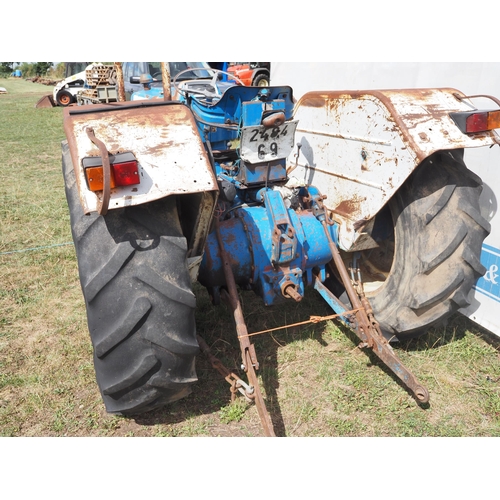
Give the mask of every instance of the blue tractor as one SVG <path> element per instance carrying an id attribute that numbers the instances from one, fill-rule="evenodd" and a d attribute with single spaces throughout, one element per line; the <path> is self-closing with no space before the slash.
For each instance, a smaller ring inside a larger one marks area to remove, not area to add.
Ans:
<path id="1" fill-rule="evenodd" d="M 480 180 L 463 165 L 463 148 L 497 143 L 491 128 L 499 126 L 499 110 L 479 111 L 464 103 L 469 98 L 451 88 L 418 91 L 310 92 L 296 104 L 290 86 L 249 87 L 230 82 L 232 76 L 216 70 L 209 79 L 185 80 L 174 78 L 175 99 L 153 99 L 64 109 L 66 140 L 63 144 L 63 169 L 80 276 L 94 352 L 94 363 L 99 387 L 108 412 L 129 415 L 151 410 L 188 395 L 196 379 L 195 356 L 206 345 L 196 331 L 194 316 L 196 302 L 191 285 L 196 279 L 207 289 L 215 305 L 223 300 L 232 306 L 247 383 L 232 373 L 234 388 L 255 401 L 267 436 L 274 434 L 257 381 L 258 360 L 247 332 L 237 289 L 255 291 L 269 307 L 286 300 L 300 303 L 308 288 L 317 290 L 337 317 L 399 377 L 420 404 L 428 401 L 428 392 L 398 360 L 388 341 L 418 336 L 466 304 L 468 291 L 485 269 L 479 262 L 480 246 L 490 227 L 479 211 Z M 473 131 L 466 128 L 469 117 L 484 113 L 489 119 Z M 436 132 L 413 130 L 424 115 Z M 433 114 L 403 113 L 407 106 L 416 103 Z"/>

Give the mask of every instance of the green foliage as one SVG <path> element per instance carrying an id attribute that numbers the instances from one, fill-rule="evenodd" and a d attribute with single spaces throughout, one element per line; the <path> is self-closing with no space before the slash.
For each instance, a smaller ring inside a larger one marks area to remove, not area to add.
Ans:
<path id="1" fill-rule="evenodd" d="M 33 63 L 33 70 L 36 76 L 45 76 L 50 68 L 52 67 L 52 63 L 50 62 L 35 62 L 37 63 Z"/>
<path id="2" fill-rule="evenodd" d="M 28 78 L 34 76 L 33 67 L 32 63 L 24 62 L 22 62 L 18 67 L 19 71 L 20 69 L 24 78 Z"/>
<path id="3" fill-rule="evenodd" d="M 14 65 L 19 63 L 11 62 L 0 62 L 0 77 L 3 78 L 8 78 L 11 74 L 14 68 Z"/>
<path id="4" fill-rule="evenodd" d="M 65 75 L 65 64 L 64 62 L 60 62 L 53 68 L 52 69 L 51 76 L 56 79 L 61 80 L 59 79 L 64 79 Z"/>
<path id="5" fill-rule="evenodd" d="M 6 73 L 10 74 L 13 70 L 14 62 L 0 62 L 0 72 L 2 73 Z"/>
<path id="6" fill-rule="evenodd" d="M 12 71 L 19 69 L 22 73 L 23 78 L 31 78 L 37 76 L 49 76 L 55 78 L 56 71 L 61 64 L 63 65 L 61 79 L 64 74 L 64 63 L 59 64 L 57 68 L 53 67 L 53 63 L 49 62 L 4 62 L 0 64 L 0 76 L 5 78 L 11 75 Z"/>
<path id="7" fill-rule="evenodd" d="M 222 423 L 239 422 L 244 417 L 247 406 L 243 398 L 238 398 L 233 402 L 226 406 L 221 408 L 219 412 L 220 419 Z"/>

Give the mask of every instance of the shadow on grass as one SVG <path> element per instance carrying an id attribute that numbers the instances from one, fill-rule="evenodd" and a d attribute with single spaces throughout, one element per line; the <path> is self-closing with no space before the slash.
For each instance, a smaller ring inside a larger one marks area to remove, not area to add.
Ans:
<path id="1" fill-rule="evenodd" d="M 411 352 L 414 351 L 425 351 L 437 348 L 463 339 L 468 332 L 478 337 L 495 349 L 500 351 L 500 338 L 482 327 L 465 316 L 457 313 L 448 319 L 447 323 L 443 326 L 429 329 L 426 333 L 417 338 L 404 341 L 396 344 L 396 348 Z"/>
<path id="2" fill-rule="evenodd" d="M 166 425 L 184 422 L 195 416 L 215 414 L 231 402 L 230 385 L 211 365 L 207 358 L 200 353 L 196 361 L 198 380 L 190 396 L 164 408 L 132 417 L 138 425 Z M 286 430 L 278 398 L 279 383 L 278 366 L 278 352 L 281 347 L 299 340 L 312 339 L 326 346 L 322 336 L 325 324 L 310 324 L 305 327 L 287 327 L 271 334 L 252 336 L 250 340 L 255 347 L 260 367 L 257 374 L 261 379 L 261 389 L 277 436 L 286 436 Z M 235 328 L 232 313 L 226 305 L 213 306 L 205 290 L 195 285 L 197 300 L 196 322 L 197 332 L 207 343 L 212 353 L 228 369 L 247 382 L 247 376 L 241 368 L 240 348 Z M 323 300 L 311 290 L 308 295 L 299 304 L 288 302 L 278 306 L 266 307 L 261 298 L 256 296 L 251 292 L 243 292 L 240 296 L 246 323 L 249 333 L 308 320 L 311 315 L 330 315 L 331 311 Z"/>
<path id="3" fill-rule="evenodd" d="M 324 346 L 328 344 L 323 339 L 325 323 L 291 327 L 251 338 L 260 364 L 261 389 L 277 436 L 286 436 L 287 432 L 278 397 L 280 383 L 278 354 L 281 348 L 297 341 L 313 340 Z M 177 424 L 202 415 L 214 415 L 230 403 L 230 386 L 212 366 L 204 355 L 200 354 L 197 359 L 198 382 L 193 388 L 191 396 L 165 407 L 133 418 L 138 425 Z M 247 382 L 247 377 L 241 369 L 240 348 L 235 329 L 232 314 L 224 304 L 213 307 L 204 288 L 195 288 L 197 299 L 197 331 L 209 346 L 213 355 L 221 361 L 224 366 Z M 249 333 L 305 321 L 312 315 L 330 315 L 331 311 L 325 302 L 312 291 L 308 292 L 300 304 L 288 302 L 278 306 L 266 307 L 260 298 L 249 292 L 243 292 L 240 296 L 246 323 Z M 413 352 L 431 350 L 463 339 L 467 331 L 475 334 L 498 349 L 500 345 L 500 339 L 496 338 L 464 316 L 457 314 L 450 318 L 446 327 L 432 329 L 420 337 L 393 344 L 394 353 L 399 358 L 402 352 Z M 411 393 L 399 377 L 369 349 L 362 349 L 368 360 L 368 366 L 375 365 L 407 392 Z M 356 348 L 360 341 L 353 331 L 338 322 L 337 327 Z M 425 410 L 431 408 L 429 403 L 420 403 L 416 400 L 416 405 Z"/>

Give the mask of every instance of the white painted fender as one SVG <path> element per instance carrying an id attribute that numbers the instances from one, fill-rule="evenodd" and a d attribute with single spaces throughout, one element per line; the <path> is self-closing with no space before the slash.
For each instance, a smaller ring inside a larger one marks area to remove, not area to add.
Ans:
<path id="1" fill-rule="evenodd" d="M 85 213 L 96 212 L 101 192 L 93 192 L 88 189 L 82 164 L 83 157 L 100 156 L 99 150 L 87 136 L 86 128 L 92 128 L 96 137 L 103 142 L 110 154 L 128 151 L 132 152 L 138 160 L 140 185 L 113 188 L 110 195 L 109 210 L 146 203 L 174 194 L 201 193 L 218 190 L 217 182 L 201 139 L 198 133 L 195 120 L 189 108 L 180 102 L 149 101 L 121 102 L 110 105 L 91 105 L 64 108 L 64 128 L 68 141 L 78 184 L 82 205 Z"/>
<path id="2" fill-rule="evenodd" d="M 455 96 L 465 96 L 457 90 L 448 88 L 435 89 L 382 90 L 364 91 L 317 91 L 305 93 L 295 106 L 294 119 L 299 122 L 295 139 L 300 148 L 298 159 L 296 149 L 290 156 L 288 162 L 293 170 L 293 176 L 306 183 L 315 186 L 327 197 L 324 203 L 340 226 L 339 235 L 340 248 L 348 251 L 370 247 L 370 238 L 362 238 L 363 230 L 420 163 L 433 153 L 440 150 L 489 146 L 500 143 L 496 132 L 486 132 L 472 136 L 463 134 L 449 116 L 450 112 L 469 111 L 475 108 L 466 100 L 460 100 Z M 497 108 L 496 103 L 491 103 L 491 108 Z"/>

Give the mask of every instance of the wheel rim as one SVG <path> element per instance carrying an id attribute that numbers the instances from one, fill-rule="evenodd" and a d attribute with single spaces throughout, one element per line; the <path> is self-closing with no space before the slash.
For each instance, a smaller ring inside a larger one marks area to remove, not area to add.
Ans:
<path id="1" fill-rule="evenodd" d="M 269 86 L 269 82 L 265 79 L 258 81 L 258 86 L 261 87 L 265 87 Z"/>
<path id="2" fill-rule="evenodd" d="M 59 101 L 61 105 L 66 106 L 70 104 L 71 103 L 71 99 L 69 95 L 65 94 L 59 96 Z"/>

